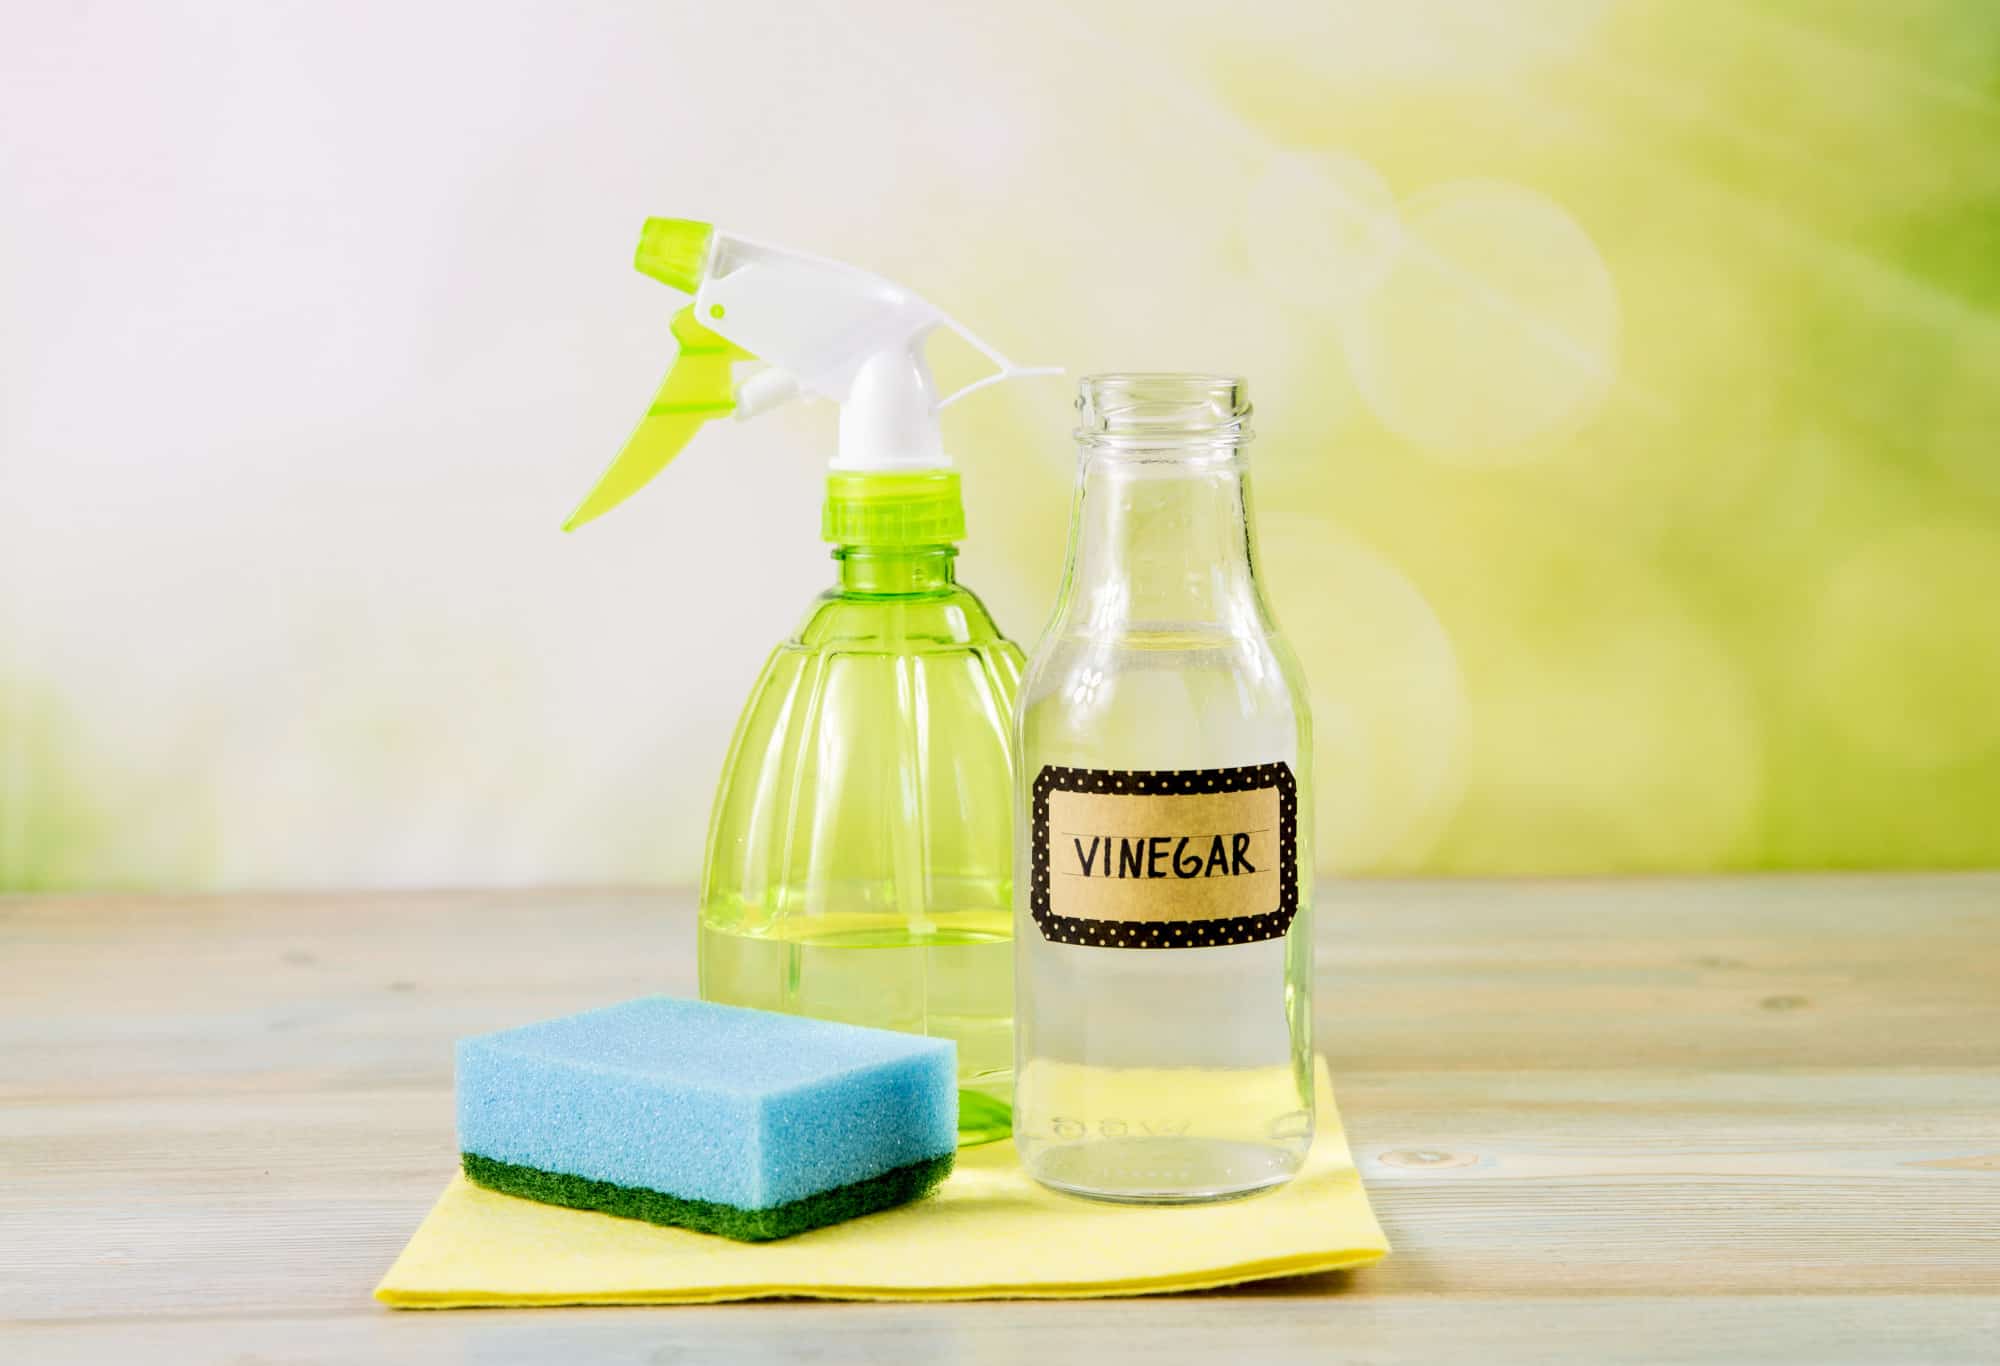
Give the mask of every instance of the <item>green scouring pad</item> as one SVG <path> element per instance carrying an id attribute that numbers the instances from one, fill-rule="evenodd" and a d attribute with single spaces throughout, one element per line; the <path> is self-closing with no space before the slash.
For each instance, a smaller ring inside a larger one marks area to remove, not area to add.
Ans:
<path id="1" fill-rule="evenodd" d="M 956 1046 L 945 1041 L 707 1003 L 656 997 L 460 1042 L 458 1049 L 458 1126 L 464 1171 L 472 1182 L 508 1195 L 755 1241 L 782 1237 L 918 1199 L 949 1175 L 957 1146 Z"/>
<path id="2" fill-rule="evenodd" d="M 745 1241 L 767 1241 L 883 1210 L 923 1197 L 944 1180 L 954 1167 L 951 1153 L 775 1206 L 755 1210 L 718 1202 L 681 1198 L 655 1189 L 628 1186 L 498 1161 L 467 1152 L 462 1155 L 464 1173 L 476 1184 L 525 1199 L 683 1227 Z"/>

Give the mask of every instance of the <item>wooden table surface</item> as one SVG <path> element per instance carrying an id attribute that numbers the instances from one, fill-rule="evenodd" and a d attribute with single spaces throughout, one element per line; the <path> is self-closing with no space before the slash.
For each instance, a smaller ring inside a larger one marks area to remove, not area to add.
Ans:
<path id="1" fill-rule="evenodd" d="M 652 991 L 693 992 L 691 898 L 671 893 L 541 892 L 284 897 L 0 899 L 0 1360 L 10 1362 L 424 1360 L 539 1362 L 1062 1362 L 1143 1357 L 1152 1362 L 2000 1362 L 2000 875 L 1537 883 L 1351 883 L 1325 887 L 1320 904 L 1318 1026 L 1357 1157 L 1396 1252 L 1374 1269 L 1185 1296 L 1093 1302 L 866 1305 L 791 1302 L 690 1308 L 391 1312 L 368 1294 L 454 1169 L 449 1049 L 453 1038 Z"/>

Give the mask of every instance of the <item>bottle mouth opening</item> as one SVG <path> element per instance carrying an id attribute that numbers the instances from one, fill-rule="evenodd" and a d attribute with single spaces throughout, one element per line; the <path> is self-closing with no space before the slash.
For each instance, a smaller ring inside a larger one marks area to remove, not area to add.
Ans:
<path id="1" fill-rule="evenodd" d="M 1076 438 L 1085 445 L 1115 449 L 1160 450 L 1181 446 L 1236 446 L 1245 444 L 1253 437 L 1249 421 L 1252 411 L 1244 378 L 1222 375 L 1175 373 L 1111 373 L 1086 376 L 1081 380 L 1076 405 L 1079 416 Z"/>

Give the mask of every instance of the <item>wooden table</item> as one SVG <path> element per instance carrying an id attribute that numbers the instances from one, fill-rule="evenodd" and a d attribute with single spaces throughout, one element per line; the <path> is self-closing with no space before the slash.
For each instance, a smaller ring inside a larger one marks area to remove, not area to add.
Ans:
<path id="1" fill-rule="evenodd" d="M 23 1362 L 418 1360 L 734 1363 L 803 1356 L 817 1362 L 1363 1362 L 2000 1361 L 2000 1343 L 2000 875 L 1559 883 L 1348 883 L 1321 893 L 1318 1021 L 1356 1153 L 1396 1252 L 1376 1269 L 1193 1295 L 1097 1302 L 874 1306 L 797 1302 L 692 1308 L 394 1313 L 368 1293 L 452 1171 L 451 1039 L 648 991 L 693 991 L 691 900 L 686 894 L 534 893 L 0 900 L 0 1361 Z"/>

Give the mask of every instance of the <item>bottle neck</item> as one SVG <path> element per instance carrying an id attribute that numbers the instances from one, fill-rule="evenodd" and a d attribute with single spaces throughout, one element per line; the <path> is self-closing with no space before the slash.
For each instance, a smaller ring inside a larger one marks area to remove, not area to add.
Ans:
<path id="1" fill-rule="evenodd" d="M 840 591 L 846 594 L 869 596 L 906 596 L 949 592 L 955 585 L 954 561 L 958 552 L 956 545 L 942 544 L 922 546 L 887 548 L 839 544 L 832 553 L 839 567 Z"/>
<path id="2" fill-rule="evenodd" d="M 1077 487 L 1070 552 L 1060 611 L 1070 629 L 1171 630 L 1188 627 L 1244 633 L 1264 630 L 1267 618 L 1256 583 L 1246 467 L 1241 450 L 1231 445 L 1138 452 L 1094 449 L 1087 445 Z"/>

